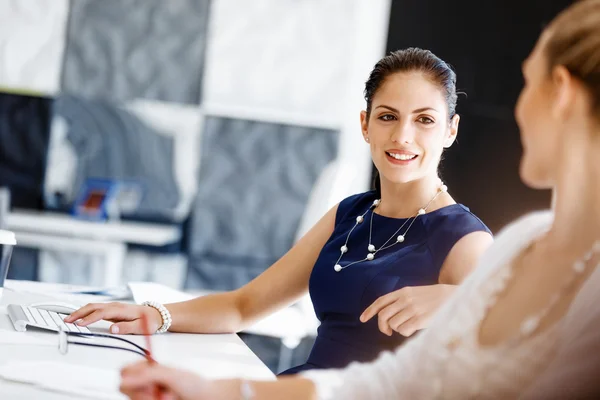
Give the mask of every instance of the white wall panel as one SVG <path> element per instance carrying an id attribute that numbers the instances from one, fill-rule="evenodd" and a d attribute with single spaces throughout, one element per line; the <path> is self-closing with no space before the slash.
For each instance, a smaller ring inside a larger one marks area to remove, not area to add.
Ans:
<path id="1" fill-rule="evenodd" d="M 2 0 L 0 4 L 0 86 L 12 89 L 40 92 L 46 94 L 55 94 L 59 89 L 69 4 L 68 0 Z"/>

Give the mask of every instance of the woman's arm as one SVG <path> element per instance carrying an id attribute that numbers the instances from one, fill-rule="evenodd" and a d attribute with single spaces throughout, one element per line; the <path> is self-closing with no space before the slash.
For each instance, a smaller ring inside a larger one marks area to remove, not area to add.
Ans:
<path id="1" fill-rule="evenodd" d="M 313 267 L 321 250 L 333 232 L 337 207 L 336 205 L 280 259 L 252 281 L 237 290 L 225 293 L 205 296 L 184 302 L 166 305 L 173 319 L 170 331 L 212 333 L 237 332 L 265 316 L 294 302 L 308 290 L 308 280 Z"/>
<path id="2" fill-rule="evenodd" d="M 377 315 L 379 330 L 390 337 L 395 332 L 407 337 L 412 335 L 417 331 L 428 327 L 432 318 L 438 310 L 453 294 L 458 286 L 475 268 L 481 256 L 493 242 L 492 236 L 486 232 L 474 232 L 466 235 L 457 241 L 451 249 L 442 266 L 438 284 L 422 286 L 405 287 L 380 297 L 367 308 L 360 317 L 360 321 L 364 323 Z"/>
<path id="3" fill-rule="evenodd" d="M 156 364 L 151 365 L 144 361 L 122 369 L 121 391 L 133 399 L 144 398 L 144 394 L 151 394 L 157 385 L 161 387 L 165 397 L 181 400 L 237 400 L 247 398 L 254 400 L 278 400 L 282 399 L 297 400 L 329 400 L 338 399 L 351 400 L 356 399 L 364 400 L 433 398 L 435 394 L 435 367 L 442 361 L 434 350 L 427 352 L 429 343 L 420 336 L 393 353 L 387 352 L 380 356 L 375 362 L 367 364 L 354 363 L 344 370 L 316 370 L 292 377 L 287 377 L 274 381 L 243 381 L 236 379 L 209 381 L 189 372 L 182 371 Z M 243 397 L 245 393 L 251 395 Z"/>
<path id="4" fill-rule="evenodd" d="M 296 301 L 307 291 L 310 273 L 323 247 L 333 232 L 338 205 L 336 205 L 326 213 L 312 229 L 308 232 L 280 259 L 259 276 L 239 289 L 228 292 L 200 297 L 187 301 L 165 305 L 172 317 L 172 324 L 169 330 L 179 332 L 210 333 L 229 333 L 239 331 L 265 316 Z M 162 317 L 155 308 L 121 303 L 99 303 L 86 305 L 65 318 L 66 323 L 77 321 L 78 325 L 85 326 L 102 319 L 115 322 L 111 327 L 111 333 L 130 334 L 139 334 L 144 333 L 140 320 L 143 313 L 147 316 L 154 331 L 162 325 Z"/>
<path id="5" fill-rule="evenodd" d="M 493 238 L 489 233 L 482 231 L 478 231 L 467 234 L 457 241 L 451 249 L 443 263 L 440 271 L 439 280 L 439 284 L 456 285 L 461 283 L 475 268 L 478 263 L 480 258 L 493 243 Z"/>
<path id="6" fill-rule="evenodd" d="M 140 362 L 124 368 L 121 372 L 121 381 L 120 390 L 132 399 L 142 399 L 155 398 L 157 386 L 161 388 L 161 398 L 181 400 L 232 400 L 249 399 L 253 400 L 266 399 L 307 400 L 316 399 L 315 385 L 309 379 L 295 378 L 283 378 L 277 381 L 243 381 L 239 379 L 232 379 L 211 381 L 203 379 L 199 376 L 187 371 L 179 370 L 157 364 L 149 364 L 145 362 Z"/>

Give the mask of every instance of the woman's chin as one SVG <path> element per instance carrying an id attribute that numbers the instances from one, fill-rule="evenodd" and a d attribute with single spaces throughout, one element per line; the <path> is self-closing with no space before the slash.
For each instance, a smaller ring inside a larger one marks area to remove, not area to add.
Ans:
<path id="1" fill-rule="evenodd" d="M 406 174 L 399 174 L 395 173 L 397 174 L 390 174 L 390 176 L 386 176 L 386 180 L 391 184 L 396 185 L 401 185 L 413 182 L 421 178 L 420 176 L 416 176 L 416 174 L 404 173 Z"/>
<path id="2" fill-rule="evenodd" d="M 552 181 L 549 177 L 547 172 L 539 168 L 532 168 L 522 163 L 521 165 L 519 174 L 522 182 L 530 188 L 539 190 L 550 189 L 553 187 Z"/>

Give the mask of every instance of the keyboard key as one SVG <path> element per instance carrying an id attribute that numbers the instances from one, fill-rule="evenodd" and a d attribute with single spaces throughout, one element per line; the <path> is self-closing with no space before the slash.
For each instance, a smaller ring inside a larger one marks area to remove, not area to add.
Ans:
<path id="1" fill-rule="evenodd" d="M 77 326 L 72 323 L 66 323 L 65 321 L 65 323 L 67 326 L 69 331 L 72 332 L 79 332 L 79 329 L 78 331 Z"/>
<path id="2" fill-rule="evenodd" d="M 42 316 L 40 314 L 38 309 L 30 307 L 28 307 L 29 310 L 32 315 L 34 320 L 32 322 L 39 325 L 46 325 L 44 320 Z"/>
<path id="3" fill-rule="evenodd" d="M 41 309 L 39 311 L 41 315 L 44 320 L 45 324 L 46 325 L 50 327 L 58 327 L 56 323 L 55 323 L 50 315 L 50 313 L 46 310 Z"/>
<path id="4" fill-rule="evenodd" d="M 62 315 L 58 313 L 28 306 L 20 306 L 27 319 L 27 323 L 31 325 L 55 331 L 58 331 L 60 327 L 70 332 L 79 333 L 92 333 L 87 327 L 82 327 L 69 323 L 64 322 Z"/>
<path id="5" fill-rule="evenodd" d="M 30 322 L 36 321 L 35 320 L 32 315 L 30 309 L 29 311 L 29 307 L 21 306 L 21 308 L 27 317 Z"/>
<path id="6" fill-rule="evenodd" d="M 91 333 L 91 332 L 87 327 L 83 327 L 79 326 L 76 325 L 80 332 L 83 333 Z"/>
<path id="7" fill-rule="evenodd" d="M 50 315 L 57 326 L 62 327 L 63 329 L 68 331 L 68 327 L 67 326 L 63 320 L 58 314 L 54 313 L 50 313 Z"/>

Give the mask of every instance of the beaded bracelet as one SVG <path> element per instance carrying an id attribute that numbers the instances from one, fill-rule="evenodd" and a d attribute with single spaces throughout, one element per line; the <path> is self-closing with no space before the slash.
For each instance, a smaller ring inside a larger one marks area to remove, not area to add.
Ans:
<path id="1" fill-rule="evenodd" d="M 157 302 L 153 301 L 144 301 L 142 305 L 151 307 L 156 309 L 161 314 L 162 320 L 162 324 L 156 332 L 160 334 L 166 332 L 170 328 L 172 321 L 171 315 L 167 308 L 163 305 Z"/>

